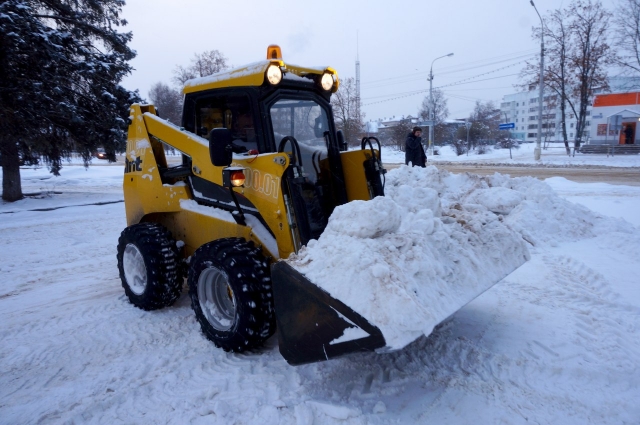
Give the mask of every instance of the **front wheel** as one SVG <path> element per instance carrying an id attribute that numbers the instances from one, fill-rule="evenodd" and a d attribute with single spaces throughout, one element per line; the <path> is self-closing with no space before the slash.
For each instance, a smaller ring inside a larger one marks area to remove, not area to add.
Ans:
<path id="1" fill-rule="evenodd" d="M 270 276 L 267 262 L 262 255 L 259 249 L 255 248 L 252 243 L 239 238 L 227 238 L 205 244 L 197 250 L 191 260 L 188 281 L 193 310 L 204 334 L 218 347 L 226 351 L 241 352 L 259 346 L 275 332 L 275 319 Z"/>

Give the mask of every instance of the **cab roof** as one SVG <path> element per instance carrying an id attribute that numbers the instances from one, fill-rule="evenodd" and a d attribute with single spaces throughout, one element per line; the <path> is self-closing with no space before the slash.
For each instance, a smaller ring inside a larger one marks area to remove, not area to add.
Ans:
<path id="1" fill-rule="evenodd" d="M 184 94 L 229 87 L 255 87 L 265 84 L 266 72 L 270 65 L 277 65 L 282 71 L 285 76 L 289 73 L 301 77 L 306 78 L 320 76 L 325 73 L 334 74 L 336 82 L 332 88 L 332 92 L 336 91 L 338 87 L 337 71 L 329 67 L 303 67 L 291 64 L 285 64 L 281 57 L 274 58 L 272 58 L 230 70 L 217 73 L 208 76 L 196 78 L 186 81 L 183 90 Z M 271 45 L 268 49 L 268 58 L 273 47 L 277 47 L 278 56 L 280 56 L 279 47 Z"/>

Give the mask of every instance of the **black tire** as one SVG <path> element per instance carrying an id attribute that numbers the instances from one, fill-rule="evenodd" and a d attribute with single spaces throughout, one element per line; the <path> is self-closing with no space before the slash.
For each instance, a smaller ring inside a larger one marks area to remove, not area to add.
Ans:
<path id="1" fill-rule="evenodd" d="M 193 310 L 205 336 L 225 351 L 242 352 L 259 346 L 275 332 L 275 317 L 269 267 L 260 250 L 254 247 L 253 243 L 240 238 L 226 238 L 205 244 L 196 251 L 191 259 L 188 281 Z"/>
<path id="2" fill-rule="evenodd" d="M 178 250 L 170 232 L 160 224 L 146 222 L 133 225 L 123 230 L 118 242 L 117 256 L 119 273 L 125 293 L 132 304 L 144 310 L 156 310 L 173 304 L 181 295 L 183 280 L 179 272 Z"/>

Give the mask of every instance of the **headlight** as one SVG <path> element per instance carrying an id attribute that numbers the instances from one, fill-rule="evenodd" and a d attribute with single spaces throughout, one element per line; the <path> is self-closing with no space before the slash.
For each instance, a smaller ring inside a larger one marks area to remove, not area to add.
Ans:
<path id="1" fill-rule="evenodd" d="M 335 81 L 333 75 L 328 73 L 324 73 L 321 78 L 320 84 L 322 88 L 323 89 L 327 91 L 331 89 L 333 86 Z"/>
<path id="2" fill-rule="evenodd" d="M 267 80 L 268 80 L 270 84 L 274 85 L 279 84 L 282 79 L 283 73 L 282 75 L 282 71 L 279 66 L 275 65 L 270 65 L 267 70 L 266 73 Z"/>

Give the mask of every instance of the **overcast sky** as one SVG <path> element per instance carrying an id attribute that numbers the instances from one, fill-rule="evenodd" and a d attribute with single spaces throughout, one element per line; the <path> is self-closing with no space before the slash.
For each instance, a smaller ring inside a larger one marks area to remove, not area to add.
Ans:
<path id="1" fill-rule="evenodd" d="M 160 81 L 171 84 L 172 70 L 179 64 L 187 67 L 195 52 L 217 49 L 225 55 L 232 66 L 240 66 L 266 58 L 266 49 L 269 44 L 281 45 L 284 62 L 307 66 L 323 65 L 335 68 L 341 78 L 355 77 L 355 60 L 359 51 L 362 101 L 366 120 L 416 114 L 429 89 L 428 75 L 432 60 L 451 52 L 455 56 L 438 59 L 433 66 L 434 88 L 461 82 L 467 83 L 444 87 L 451 118 L 464 118 L 471 112 L 476 100 L 500 102 L 503 95 L 517 91 L 513 87 L 525 59 L 534 59 L 540 52 L 540 44 L 531 37 L 532 27 L 541 21 L 528 0 L 394 0 L 326 0 L 315 2 L 284 0 L 257 1 L 253 0 L 155 0 L 128 0 L 123 13 L 129 24 L 126 29 L 133 32 L 132 46 L 139 55 L 132 61 L 135 71 L 123 81 L 127 89 L 139 89 L 142 96 L 147 98 L 150 85 Z M 533 0 L 543 18 L 550 10 L 569 4 L 571 0 Z M 611 10 L 617 4 L 617 0 L 604 0 L 603 4 Z"/>

